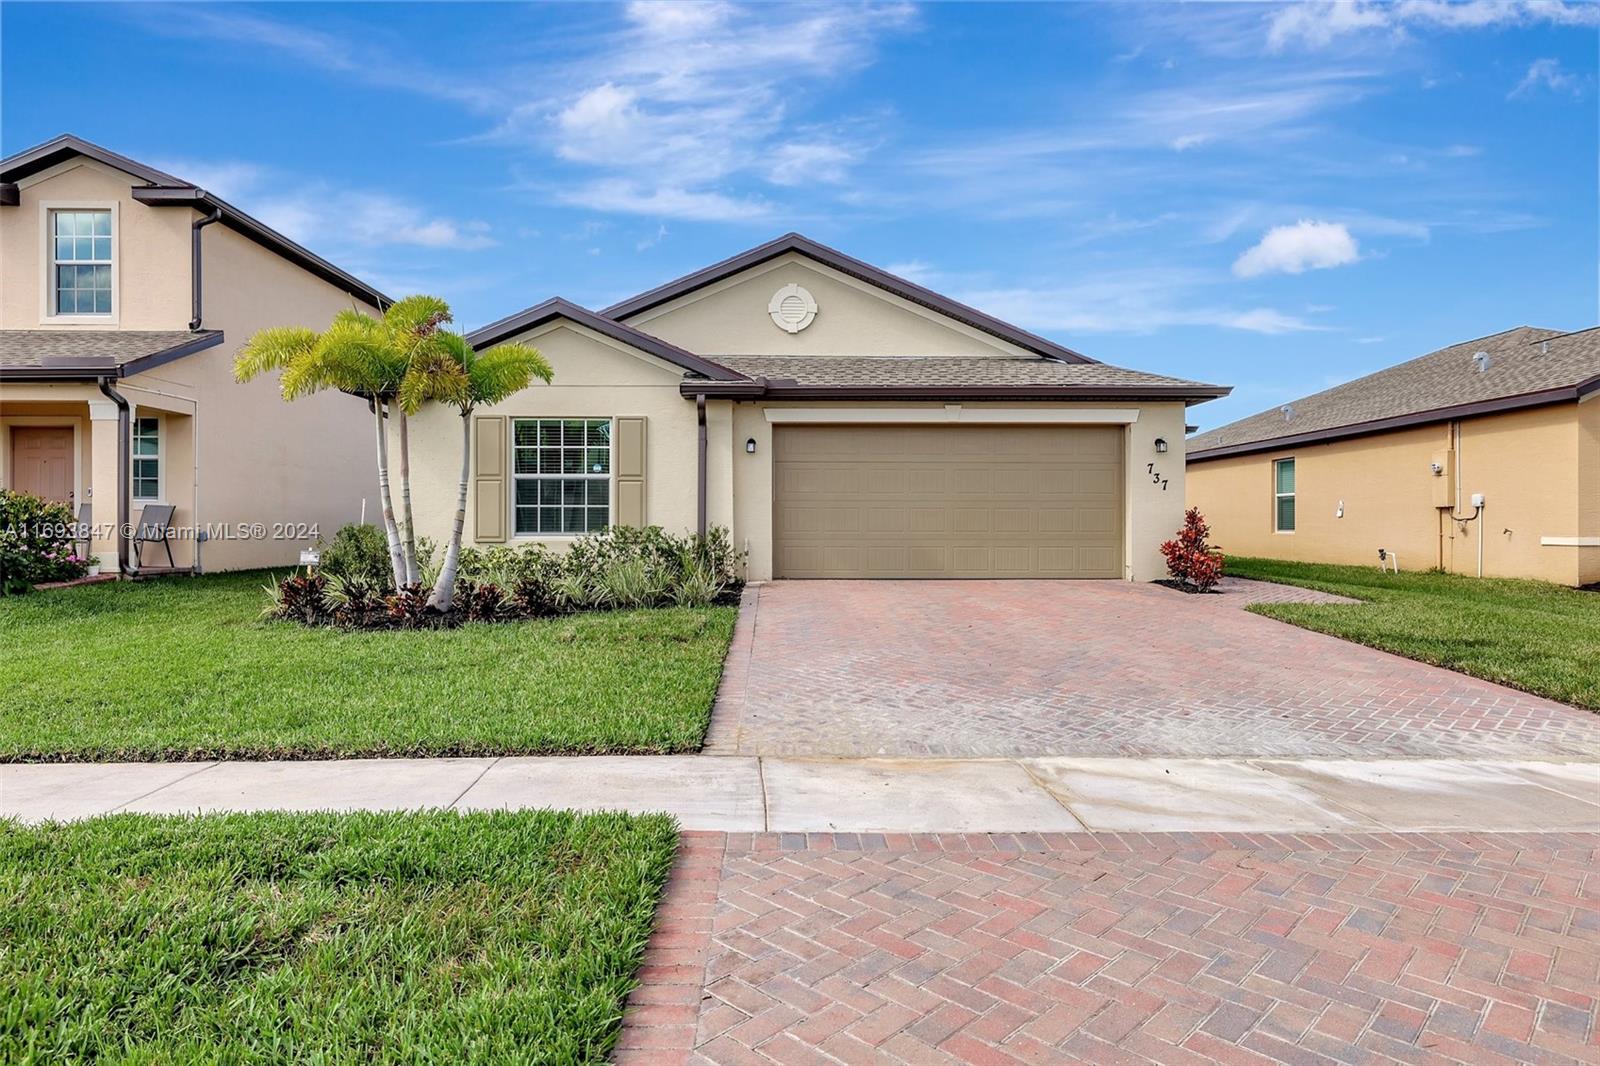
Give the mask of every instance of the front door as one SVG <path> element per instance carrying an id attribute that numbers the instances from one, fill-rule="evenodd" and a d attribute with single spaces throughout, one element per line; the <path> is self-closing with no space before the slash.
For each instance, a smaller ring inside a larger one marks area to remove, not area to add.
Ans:
<path id="1" fill-rule="evenodd" d="M 67 426 L 23 427 L 14 425 L 11 430 L 11 469 L 9 483 L 13 489 L 65 504 L 71 504 L 74 490 L 73 427 Z"/>

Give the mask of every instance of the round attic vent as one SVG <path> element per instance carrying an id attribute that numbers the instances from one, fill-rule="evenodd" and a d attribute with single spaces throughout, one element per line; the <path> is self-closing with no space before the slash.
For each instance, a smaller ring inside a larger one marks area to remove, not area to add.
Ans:
<path id="1" fill-rule="evenodd" d="M 792 334 L 801 331 L 811 324 L 817 314 L 818 306 L 810 292 L 797 284 L 791 283 L 778 290 L 769 303 L 769 313 L 774 323 L 780 328 Z"/>

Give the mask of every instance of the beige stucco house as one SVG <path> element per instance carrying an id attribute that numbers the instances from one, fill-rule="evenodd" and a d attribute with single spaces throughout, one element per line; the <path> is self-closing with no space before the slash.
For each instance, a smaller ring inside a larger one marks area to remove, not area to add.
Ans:
<path id="1" fill-rule="evenodd" d="M 1405 569 L 1437 568 L 1456 573 L 1535 578 L 1571 585 L 1600 582 L 1600 328 L 1573 332 L 1523 327 L 1459 344 L 1193 437 L 1188 444 L 1188 500 L 1210 520 L 1214 540 L 1226 553 L 1305 561 L 1379 565 L 1379 551 Z"/>
<path id="2" fill-rule="evenodd" d="M 467 539 L 477 545 L 563 542 L 609 523 L 654 524 L 684 532 L 722 525 L 749 554 L 748 577 L 1084 577 L 1149 580 L 1165 573 L 1157 546 L 1182 524 L 1186 407 L 1227 393 L 1225 388 L 1109 366 L 793 233 L 595 313 L 554 299 L 469 334 L 479 350 L 513 338 L 538 346 L 555 368 L 554 384 L 537 386 L 475 414 Z M 441 409 L 423 413 L 413 423 L 415 496 L 431 505 L 418 516 L 423 533 L 447 534 L 458 471 L 460 417 Z"/>
<path id="3" fill-rule="evenodd" d="M 178 569 L 230 569 L 295 562 L 300 551 L 361 515 L 363 499 L 376 514 L 371 422 L 362 400 L 332 393 L 285 405 L 272 379 L 237 385 L 231 370 L 236 349 L 261 327 L 298 324 L 321 330 L 344 307 L 375 313 L 385 296 L 201 188 L 71 136 L 64 136 L 0 162 L 0 484 L 91 508 L 92 549 L 108 572 L 137 565 L 121 528 L 153 504 L 173 506 L 173 562 Z M 145 569 L 168 568 L 166 552 L 144 550 Z"/>

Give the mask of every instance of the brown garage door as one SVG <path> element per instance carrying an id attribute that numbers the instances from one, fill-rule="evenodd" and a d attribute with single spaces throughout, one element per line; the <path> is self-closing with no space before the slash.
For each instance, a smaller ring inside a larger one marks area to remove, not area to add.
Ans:
<path id="1" fill-rule="evenodd" d="M 1097 426 L 1020 426 L 853 425 L 776 427 L 774 446 L 775 572 L 780 577 L 844 578 L 935 577 L 1053 577 L 1114 578 L 1122 576 L 1122 428 Z"/>

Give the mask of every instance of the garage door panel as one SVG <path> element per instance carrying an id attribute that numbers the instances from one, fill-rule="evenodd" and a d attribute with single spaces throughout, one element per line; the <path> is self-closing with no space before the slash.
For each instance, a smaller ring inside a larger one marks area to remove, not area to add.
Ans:
<path id="1" fill-rule="evenodd" d="M 864 425 L 860 426 L 781 426 L 774 436 L 774 555 L 779 577 L 1118 577 L 1121 569 L 1122 430 L 1118 427 L 1060 426 L 988 426 L 980 427 Z"/>

